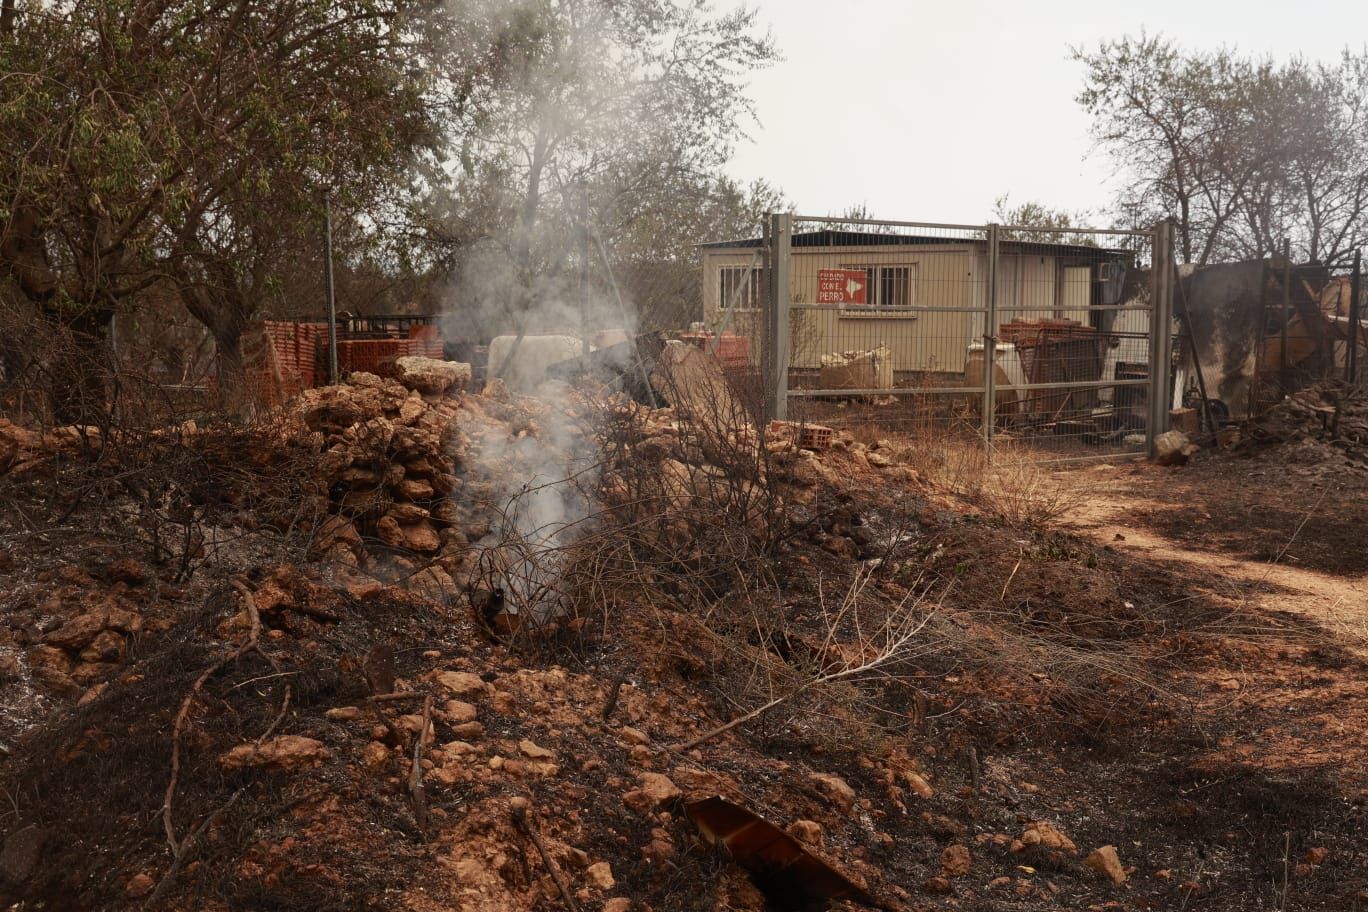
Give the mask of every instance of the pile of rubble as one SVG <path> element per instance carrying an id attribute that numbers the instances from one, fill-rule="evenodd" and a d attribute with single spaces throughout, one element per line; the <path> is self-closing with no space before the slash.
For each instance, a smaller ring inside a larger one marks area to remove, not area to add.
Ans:
<path id="1" fill-rule="evenodd" d="M 1286 398 L 1253 421 L 1242 445 L 1248 448 L 1273 452 L 1280 461 L 1303 466 L 1333 466 L 1345 464 L 1358 469 L 1368 469 L 1368 392 L 1334 381 L 1326 381 L 1306 388 Z"/>

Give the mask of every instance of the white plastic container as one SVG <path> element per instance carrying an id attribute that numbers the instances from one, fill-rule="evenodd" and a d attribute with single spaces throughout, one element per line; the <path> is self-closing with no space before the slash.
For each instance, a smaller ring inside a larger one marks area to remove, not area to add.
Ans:
<path id="1" fill-rule="evenodd" d="M 1028 396 L 1028 391 L 1007 389 L 1012 386 L 1025 386 L 1028 382 L 1019 353 L 1013 343 L 999 341 L 996 345 L 995 360 L 996 407 L 998 415 L 1020 413 Z M 965 368 L 965 386 L 982 386 L 985 378 L 985 347 L 983 342 L 976 341 L 969 344 Z M 977 403 L 970 403 L 973 408 L 981 408 L 982 401 L 980 396 Z"/>
<path id="2" fill-rule="evenodd" d="M 519 343 L 517 335 L 500 335 L 490 342 L 486 378 L 491 379 L 501 376 L 510 390 L 530 392 L 546 379 L 546 370 L 552 365 L 581 356 L 584 352 L 583 341 L 575 336 L 558 334 L 526 334 Z"/>

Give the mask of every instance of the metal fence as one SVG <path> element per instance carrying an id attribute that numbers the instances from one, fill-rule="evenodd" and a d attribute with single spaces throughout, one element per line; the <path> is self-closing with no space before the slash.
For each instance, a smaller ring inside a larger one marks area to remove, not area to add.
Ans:
<path id="1" fill-rule="evenodd" d="M 1147 453 L 1168 422 L 1171 394 L 1172 267 L 1169 225 L 1145 232 L 939 224 L 775 214 L 769 217 L 763 238 L 705 245 L 705 313 L 721 347 L 733 339 L 751 340 L 743 357 L 759 367 L 758 382 L 769 417 L 844 427 L 867 425 L 917 435 L 957 435 L 983 442 L 997 461 L 1082 459 Z"/>

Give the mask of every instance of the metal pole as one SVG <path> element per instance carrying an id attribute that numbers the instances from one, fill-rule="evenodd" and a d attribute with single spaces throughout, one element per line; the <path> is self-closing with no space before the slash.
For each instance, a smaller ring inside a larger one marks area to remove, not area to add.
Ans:
<path id="1" fill-rule="evenodd" d="M 1146 431 L 1146 447 L 1149 454 L 1154 455 L 1156 437 L 1167 430 L 1170 402 L 1170 375 L 1172 364 L 1173 295 L 1175 279 L 1173 259 L 1173 224 L 1166 220 L 1155 225 L 1152 238 L 1153 252 L 1152 263 L 1149 416 Z"/>
<path id="2" fill-rule="evenodd" d="M 1287 327 L 1289 316 L 1291 276 L 1290 240 L 1285 238 L 1282 246 L 1283 264 L 1282 298 L 1281 302 L 1280 329 L 1279 390 L 1279 395 L 1285 395 L 1288 387 L 1286 372 L 1288 367 L 1287 360 L 1287 348 L 1288 340 Z"/>
<path id="3" fill-rule="evenodd" d="M 591 299 L 589 275 L 590 245 L 590 235 L 587 220 L 587 206 L 582 205 L 581 216 L 582 243 L 581 248 L 581 272 L 580 279 L 583 298 L 581 321 L 582 353 L 586 355 L 591 352 L 591 345 L 589 324 L 591 309 Z M 623 329 L 635 335 L 640 330 L 638 326 L 628 327 L 624 326 Z"/>
<path id="4" fill-rule="evenodd" d="M 1165 235 L 1164 256 L 1166 277 L 1164 286 L 1161 341 L 1160 389 L 1163 394 L 1157 410 L 1158 418 L 1157 433 L 1163 433 L 1169 429 L 1170 412 L 1172 395 L 1175 298 L 1177 286 L 1177 277 L 1175 253 L 1175 223 L 1171 218 L 1165 221 Z"/>
<path id="5" fill-rule="evenodd" d="M 772 261 L 768 336 L 772 349 L 767 358 L 770 369 L 769 385 L 772 392 L 770 407 L 771 418 L 784 421 L 787 417 L 788 373 L 791 354 L 790 345 L 791 265 L 792 216 L 787 213 L 771 214 Z"/>
<path id="6" fill-rule="evenodd" d="M 982 418 L 982 433 L 985 445 L 990 453 L 995 423 L 996 378 L 995 374 L 996 348 L 999 329 L 998 320 L 998 276 L 1000 248 L 999 225 L 990 223 L 987 227 L 986 249 L 987 265 L 983 337 L 984 355 Z"/>
<path id="7" fill-rule="evenodd" d="M 335 295 L 333 264 L 332 232 L 330 194 L 325 193 L 324 199 L 325 207 L 325 253 L 326 301 L 328 314 L 329 362 L 329 375 L 330 383 L 336 385 L 339 380 Z"/>
<path id="8" fill-rule="evenodd" d="M 1346 381 L 1356 385 L 1358 381 L 1358 349 L 1363 332 L 1361 325 L 1361 296 L 1362 254 L 1361 250 L 1356 250 L 1350 288 L 1351 298 L 1348 311 L 1349 323 L 1349 333 L 1346 357 Z"/>

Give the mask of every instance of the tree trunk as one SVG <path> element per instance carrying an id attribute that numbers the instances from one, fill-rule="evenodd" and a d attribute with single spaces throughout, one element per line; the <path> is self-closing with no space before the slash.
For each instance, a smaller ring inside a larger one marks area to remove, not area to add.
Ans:
<path id="1" fill-rule="evenodd" d="M 242 347 L 242 333 L 239 327 L 230 327 L 220 331 L 211 330 L 216 346 L 218 370 L 219 399 L 224 408 L 230 412 L 237 413 L 246 405 L 247 395 L 247 388 Z"/>
<path id="2" fill-rule="evenodd" d="M 230 290 L 212 289 L 184 274 L 177 276 L 178 292 L 189 313 L 208 330 L 215 343 L 220 407 L 231 413 L 238 414 L 246 407 L 249 391 L 246 384 L 242 337 L 247 324 L 247 308 L 243 296 Z"/>

